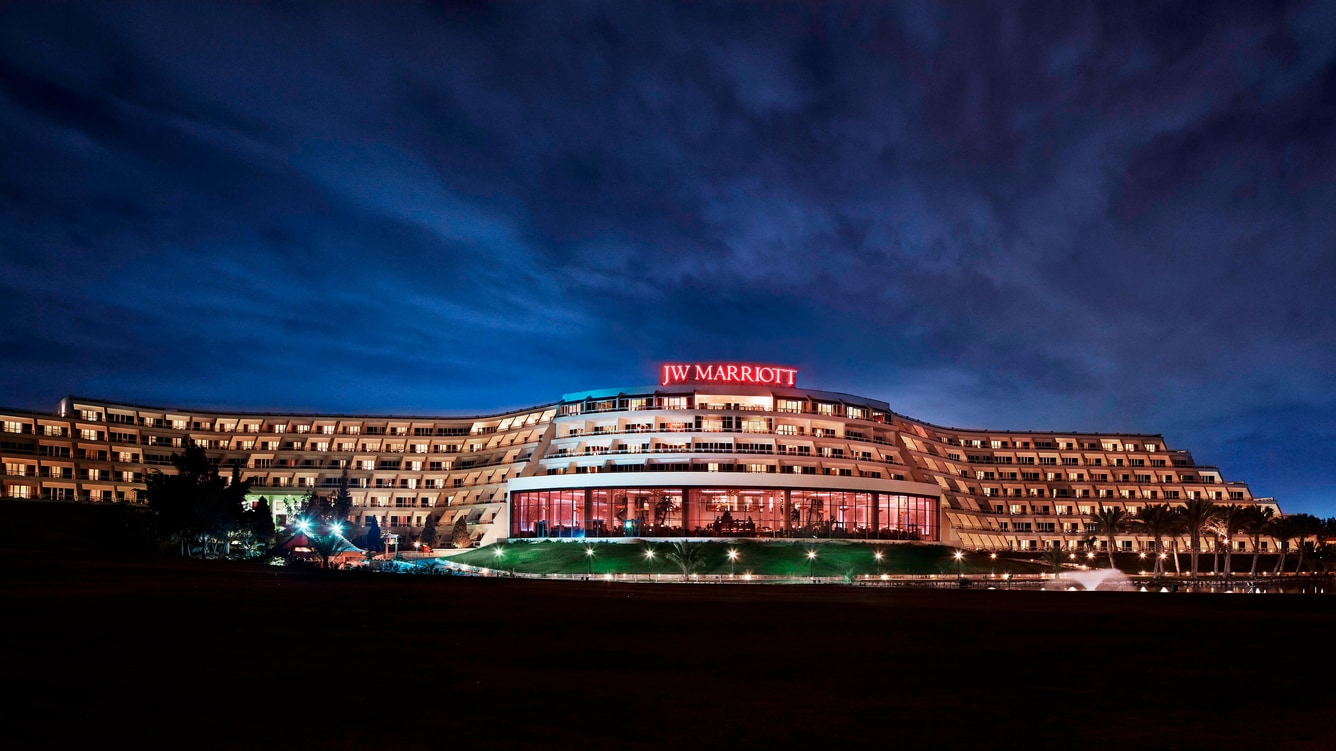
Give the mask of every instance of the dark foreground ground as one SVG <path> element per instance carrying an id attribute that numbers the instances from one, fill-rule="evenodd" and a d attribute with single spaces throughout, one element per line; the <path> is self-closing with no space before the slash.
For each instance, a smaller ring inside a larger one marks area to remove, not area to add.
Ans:
<path id="1" fill-rule="evenodd" d="M 64 749 L 89 741 L 106 748 L 754 748 L 912 747 L 953 748 L 1336 748 L 1336 675 L 1330 655 L 1336 609 L 1334 596 L 880 590 L 829 585 L 626 585 L 305 571 L 220 562 L 165 560 L 78 562 L 30 551 L 0 552 L 6 632 L 6 736 Z"/>

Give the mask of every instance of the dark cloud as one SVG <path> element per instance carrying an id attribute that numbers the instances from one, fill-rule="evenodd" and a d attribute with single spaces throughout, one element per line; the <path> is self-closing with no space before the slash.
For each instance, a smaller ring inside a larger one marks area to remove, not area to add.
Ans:
<path id="1" fill-rule="evenodd" d="M 1336 16 L 1330 3 L 689 4 L 589 4 L 303 5 L 11 4 L 0 10 L 0 183 L 3 388 L 14 406 L 48 407 L 66 392 L 187 405 L 352 411 L 469 412 L 540 403 L 574 390 L 648 381 L 659 359 L 743 357 L 800 364 L 811 385 L 883 398 L 905 414 L 944 424 L 1044 429 L 1154 431 L 1292 508 L 1332 514 L 1336 259 L 1331 206 L 1336 205 Z"/>

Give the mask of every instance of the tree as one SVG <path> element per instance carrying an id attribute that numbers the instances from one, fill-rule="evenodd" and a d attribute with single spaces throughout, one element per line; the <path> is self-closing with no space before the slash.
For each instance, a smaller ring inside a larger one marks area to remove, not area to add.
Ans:
<path id="1" fill-rule="evenodd" d="M 321 560 L 323 569 L 328 570 L 330 557 L 344 549 L 345 543 L 344 539 L 340 533 L 336 531 L 338 527 L 336 523 L 325 527 L 323 532 L 307 534 L 311 548 Z"/>
<path id="2" fill-rule="evenodd" d="M 1179 518 L 1168 505 L 1160 504 L 1153 504 L 1139 508 L 1134 517 L 1134 522 L 1144 530 L 1147 535 L 1151 536 L 1154 540 L 1155 557 L 1153 575 L 1159 578 L 1164 572 L 1163 536 L 1175 534 L 1179 523 Z"/>
<path id="3" fill-rule="evenodd" d="M 338 517 L 332 497 L 324 497 L 319 495 L 312 490 L 303 498 L 298 516 L 300 520 L 310 525 L 322 528 L 332 523 L 345 521 Z"/>
<path id="4" fill-rule="evenodd" d="M 1296 576 L 1303 567 L 1308 538 L 1317 534 L 1322 530 L 1322 520 L 1315 516 L 1305 513 L 1296 513 L 1290 517 L 1293 522 L 1293 530 L 1298 550 L 1298 561 L 1296 565 Z"/>
<path id="5" fill-rule="evenodd" d="M 1182 520 L 1184 531 L 1189 535 L 1191 550 L 1191 575 L 1195 581 L 1198 577 L 1198 567 L 1201 537 L 1204 531 L 1208 529 L 1218 512 L 1218 508 L 1214 502 L 1208 499 L 1199 497 L 1187 501 L 1178 511 Z"/>
<path id="6" fill-rule="evenodd" d="M 1105 537 L 1110 568 L 1116 568 L 1113 556 L 1116 545 L 1116 535 L 1125 532 L 1132 522 L 1132 518 L 1125 508 L 1116 506 L 1101 506 L 1092 516 L 1095 532 Z"/>
<path id="7" fill-rule="evenodd" d="M 381 550 L 384 544 L 383 537 L 377 519 L 374 515 L 367 517 L 369 522 L 367 530 L 365 534 L 365 547 L 373 554 Z"/>
<path id="8" fill-rule="evenodd" d="M 459 514 L 454 524 L 452 532 L 452 542 L 455 548 L 465 548 L 470 547 L 472 543 L 467 524 L 465 514 Z"/>
<path id="9" fill-rule="evenodd" d="M 672 550 L 664 557 L 678 567 L 684 577 L 689 577 L 694 574 L 704 565 L 705 544 L 688 540 L 672 542 Z"/>
<path id="10" fill-rule="evenodd" d="M 437 535 L 436 531 L 437 523 L 437 519 L 434 515 L 429 515 L 426 520 L 421 534 L 420 541 L 423 546 L 429 547 L 435 545 Z"/>
<path id="11" fill-rule="evenodd" d="M 1276 565 L 1273 570 L 1273 574 L 1283 574 L 1286 555 L 1289 541 L 1296 537 L 1296 526 L 1292 516 L 1278 516 L 1271 519 L 1267 525 L 1266 532 L 1276 541 L 1279 554 Z"/>
<path id="12" fill-rule="evenodd" d="M 275 533 L 275 529 L 271 507 L 267 499 L 262 497 L 242 513 L 241 536 L 244 544 L 253 552 L 262 547 L 267 547 L 272 544 Z"/>
<path id="13" fill-rule="evenodd" d="M 1249 574 L 1250 578 L 1256 576 L 1260 553 L 1260 547 L 1261 537 L 1265 534 L 1270 522 L 1274 516 L 1274 509 L 1270 507 L 1251 506 L 1246 509 L 1243 529 L 1251 538 L 1253 550 L 1253 556 Z"/>
<path id="14" fill-rule="evenodd" d="M 1248 520 L 1247 507 L 1236 504 L 1229 504 L 1219 508 L 1214 523 L 1217 536 L 1223 536 L 1225 543 L 1225 564 L 1224 577 L 1227 581 L 1232 575 L 1232 551 L 1234 538 L 1244 527 Z"/>
<path id="15" fill-rule="evenodd" d="M 1061 546 L 1056 543 L 1046 549 L 1043 559 L 1048 565 L 1051 571 L 1056 574 L 1062 571 L 1063 566 L 1066 561 L 1066 554 Z"/>
<path id="16" fill-rule="evenodd" d="M 1322 520 L 1314 534 L 1315 538 L 1315 558 L 1320 562 L 1322 573 L 1329 573 L 1336 562 L 1336 546 L 1329 544 L 1330 540 L 1336 536 L 1336 517 L 1329 517 Z"/>
<path id="17" fill-rule="evenodd" d="M 202 447 L 191 444 L 181 453 L 172 455 L 171 462 L 177 472 L 170 474 L 154 471 L 146 478 L 148 506 L 154 515 L 159 534 L 167 540 L 179 543 L 182 555 L 188 554 L 188 544 L 195 542 L 201 543 L 206 551 L 219 542 L 226 544 L 241 528 L 249 482 L 241 479 L 239 467 L 233 467 L 230 482 L 220 475 L 217 461 L 209 458 Z"/>
<path id="18" fill-rule="evenodd" d="M 332 513 L 339 523 L 347 523 L 352 510 L 353 500 L 349 490 L 349 471 L 345 464 L 337 486 L 330 499 Z"/>

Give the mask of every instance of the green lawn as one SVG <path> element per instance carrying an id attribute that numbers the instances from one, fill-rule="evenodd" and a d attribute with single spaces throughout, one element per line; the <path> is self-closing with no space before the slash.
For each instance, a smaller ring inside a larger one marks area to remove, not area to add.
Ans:
<path id="1" fill-rule="evenodd" d="M 880 544 L 833 541 L 741 541 L 697 543 L 703 547 L 702 565 L 696 573 L 707 575 L 734 573 L 792 577 L 894 574 L 943 574 L 1036 573 L 1045 570 L 1041 563 L 1000 558 L 995 562 L 983 553 L 966 553 L 958 565 L 954 555 L 957 549 L 944 545 L 892 543 Z M 631 542 L 541 541 L 496 544 L 451 557 L 453 562 L 522 573 L 576 574 L 678 574 L 681 570 L 666 557 L 674 550 L 671 542 Z M 729 551 L 737 551 L 736 559 L 730 566 Z M 882 561 L 876 560 L 875 553 L 882 552 Z M 652 559 L 645 554 L 654 551 Z"/>

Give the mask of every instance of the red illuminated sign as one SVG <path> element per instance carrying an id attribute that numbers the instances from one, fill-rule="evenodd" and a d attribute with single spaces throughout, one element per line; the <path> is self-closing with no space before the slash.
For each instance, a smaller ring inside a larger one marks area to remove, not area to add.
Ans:
<path id="1" fill-rule="evenodd" d="M 661 385 L 693 383 L 734 383 L 754 385 L 770 385 L 791 387 L 795 385 L 797 369 L 770 365 L 727 363 L 699 364 L 684 364 L 664 363 L 661 368 Z"/>

